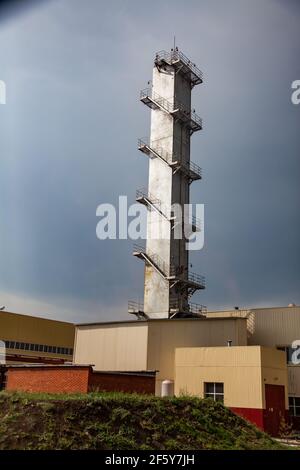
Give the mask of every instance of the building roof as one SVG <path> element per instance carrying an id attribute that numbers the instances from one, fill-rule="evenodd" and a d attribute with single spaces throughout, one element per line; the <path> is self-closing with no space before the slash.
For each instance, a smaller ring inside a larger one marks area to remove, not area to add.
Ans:
<path id="1" fill-rule="evenodd" d="M 24 318 L 33 318 L 37 320 L 48 321 L 57 323 L 70 325 L 74 325 L 74 323 L 61 320 L 53 319 L 54 318 L 42 317 L 38 316 L 12 312 L 5 310 L 1 310 L 0 313 L 0 319 L 2 315 L 3 316 L 10 316 L 8 315 L 18 316 Z"/>
<path id="2" fill-rule="evenodd" d="M 131 324 L 135 323 L 142 324 L 146 322 L 151 322 L 164 321 L 171 320 L 166 318 L 162 319 L 135 320 L 123 320 L 107 321 L 93 322 L 73 323 L 46 317 L 41 317 L 39 316 L 12 312 L 5 310 L 2 311 L 0 311 L 0 316 L 11 315 L 30 318 L 64 324 L 78 326 L 106 325 L 115 324 Z M 259 310 L 270 310 L 295 309 L 299 309 L 300 307 L 299 305 L 294 305 L 290 306 L 286 305 L 285 306 L 265 307 L 243 308 L 239 309 L 213 310 L 208 311 L 207 314 L 214 313 L 223 313 L 229 315 L 221 318 L 224 319 L 235 319 L 229 314 L 233 313 L 242 313 L 254 311 Z M 182 318 L 172 319 L 172 321 L 199 321 L 212 320 L 217 318 L 211 318 L 208 317 L 204 318 Z M 220 317 L 216 319 L 220 319 Z"/>
<path id="3" fill-rule="evenodd" d="M 150 323 L 167 321 L 168 322 L 173 322 L 171 323 L 178 322 L 195 321 L 199 322 L 208 321 L 232 320 L 239 320 L 245 318 L 228 316 L 229 317 L 215 317 L 209 318 L 211 317 L 201 318 L 176 318 L 170 319 L 166 318 L 160 319 L 135 320 L 124 320 L 105 322 L 106 321 L 101 322 L 81 323 L 75 324 L 76 327 L 89 326 L 105 325 L 124 324 L 141 324 L 141 325 Z"/>
<path id="4" fill-rule="evenodd" d="M 8 369 L 9 368 L 18 369 L 22 369 L 27 368 L 25 369 L 38 368 L 48 369 L 55 368 L 91 368 L 94 366 L 91 364 L 81 364 L 65 363 L 61 364 L 35 363 L 24 363 L 22 364 L 4 364 L 3 366 Z"/>
<path id="5" fill-rule="evenodd" d="M 195 321 L 202 321 L 225 320 L 227 319 L 230 320 L 242 319 L 246 317 L 236 316 L 232 316 L 232 313 L 237 314 L 239 313 L 244 315 L 251 312 L 259 310 L 277 310 L 288 309 L 290 310 L 298 308 L 299 310 L 300 306 L 296 305 L 291 306 L 285 305 L 286 306 L 264 307 L 246 308 L 219 310 L 211 310 L 207 312 L 208 317 L 204 318 L 176 318 L 170 319 L 166 318 L 160 319 L 152 319 L 130 320 L 123 320 L 107 321 L 93 322 L 79 323 L 75 324 L 76 327 L 87 326 L 107 325 L 122 324 L 144 324 L 150 322 L 172 321 L 172 322 Z M 224 316 L 213 317 L 209 317 L 210 313 L 215 313 L 224 314 Z"/>
<path id="6" fill-rule="evenodd" d="M 94 365 L 92 364 L 77 364 L 71 363 L 69 364 L 5 364 L 0 366 L 3 369 L 49 369 L 62 368 L 66 369 L 67 368 L 71 369 L 78 368 L 78 369 L 83 368 L 87 368 L 91 369 L 95 373 L 111 375 L 124 375 L 155 376 L 158 370 L 142 370 L 120 371 L 116 370 L 116 371 L 101 370 L 97 370 L 93 369 Z"/>

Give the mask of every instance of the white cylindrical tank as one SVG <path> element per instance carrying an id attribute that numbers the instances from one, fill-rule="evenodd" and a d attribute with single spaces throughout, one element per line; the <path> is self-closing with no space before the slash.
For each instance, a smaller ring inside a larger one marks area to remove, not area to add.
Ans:
<path id="1" fill-rule="evenodd" d="M 170 380 L 163 380 L 161 386 L 161 397 L 170 397 L 174 396 L 174 382 Z"/>

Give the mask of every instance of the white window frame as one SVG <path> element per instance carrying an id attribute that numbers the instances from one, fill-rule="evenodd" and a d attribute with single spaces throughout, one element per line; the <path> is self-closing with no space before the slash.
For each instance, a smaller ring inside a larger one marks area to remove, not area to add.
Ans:
<path id="1" fill-rule="evenodd" d="M 204 382 L 204 398 L 211 398 L 215 401 L 219 401 L 222 403 L 224 403 L 224 383 L 222 382 Z M 216 392 L 216 387 L 217 383 L 219 385 L 220 383 L 223 387 L 223 392 Z M 206 385 L 213 385 L 213 392 L 206 392 Z M 222 400 L 216 400 L 216 397 L 222 397 Z"/>
<path id="2" fill-rule="evenodd" d="M 295 399 L 299 399 L 300 401 L 300 396 L 289 396 L 289 411 L 292 416 L 296 417 L 300 417 L 300 405 L 296 405 L 295 403 Z M 290 403 L 290 399 L 293 400 L 293 404 L 291 406 Z M 299 414 L 296 414 L 296 409 L 299 410 Z M 291 413 L 291 409 L 293 410 Z"/>

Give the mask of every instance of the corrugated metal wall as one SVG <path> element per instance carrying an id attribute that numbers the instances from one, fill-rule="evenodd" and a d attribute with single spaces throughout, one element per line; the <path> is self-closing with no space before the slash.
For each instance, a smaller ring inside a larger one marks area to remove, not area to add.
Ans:
<path id="1" fill-rule="evenodd" d="M 252 310 L 248 321 L 249 339 L 249 344 L 254 345 L 274 346 L 281 345 L 289 345 L 295 340 L 300 338 L 300 307 L 285 307 L 281 308 L 272 308 L 254 309 Z"/>
<path id="2" fill-rule="evenodd" d="M 147 334 L 148 330 L 147 323 L 143 322 L 135 322 L 131 324 L 129 323 L 102 324 L 96 325 L 78 326 L 77 329 L 75 347 L 75 364 L 90 364 L 95 365 L 95 370 L 125 371 L 142 370 L 147 370 Z"/>

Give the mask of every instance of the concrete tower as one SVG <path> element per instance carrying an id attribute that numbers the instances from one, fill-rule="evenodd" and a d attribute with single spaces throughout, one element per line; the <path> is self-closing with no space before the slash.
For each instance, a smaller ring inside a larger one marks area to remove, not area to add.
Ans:
<path id="1" fill-rule="evenodd" d="M 129 302 L 129 312 L 147 318 L 170 318 L 177 316 L 203 315 L 204 306 L 198 306 L 189 302 L 190 297 L 196 290 L 205 288 L 204 277 L 189 272 L 189 261 L 185 235 L 189 226 L 192 231 L 200 229 L 197 221 L 184 212 L 184 206 L 189 203 L 190 183 L 201 178 L 201 168 L 190 161 L 190 138 L 192 133 L 202 129 L 202 120 L 191 108 L 191 90 L 196 85 L 202 83 L 202 73 L 189 59 L 176 48 L 170 52 L 162 51 L 156 54 L 153 71 L 152 86 L 140 92 L 140 100 L 151 109 L 151 127 L 150 138 L 140 139 L 138 143 L 139 150 L 149 158 L 149 175 L 148 188 L 137 190 L 137 201 L 148 207 L 146 248 L 135 245 L 133 255 L 145 261 L 144 305 Z M 176 207 L 182 208 L 182 214 Z"/>

